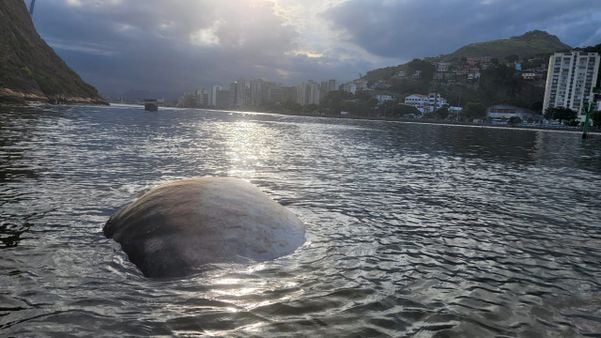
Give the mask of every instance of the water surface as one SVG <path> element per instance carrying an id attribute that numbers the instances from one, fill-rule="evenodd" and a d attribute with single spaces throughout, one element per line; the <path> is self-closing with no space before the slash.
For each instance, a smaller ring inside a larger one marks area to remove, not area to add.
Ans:
<path id="1" fill-rule="evenodd" d="M 108 336 L 150 335 L 273 336 L 412 336 L 419 337 L 506 336 L 601 337 L 601 136 L 582 141 L 578 134 L 524 130 L 507 130 L 255 114 L 162 109 L 158 114 L 131 107 L 1 107 L 0 119 L 0 335 L 15 336 Z M 207 175 L 245 178 L 294 212 L 307 223 L 307 243 L 292 255 L 270 262 L 247 265 L 220 265 L 203 274 L 178 280 L 155 280 L 144 278 L 113 241 L 102 236 L 102 227 L 112 213 L 152 187 L 172 179 Z"/>

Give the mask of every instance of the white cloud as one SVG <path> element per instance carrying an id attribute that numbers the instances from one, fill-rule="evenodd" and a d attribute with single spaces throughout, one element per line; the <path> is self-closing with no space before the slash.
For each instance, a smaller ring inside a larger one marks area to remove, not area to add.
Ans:
<path id="1" fill-rule="evenodd" d="M 221 44 L 218 36 L 217 36 L 219 28 L 221 21 L 217 20 L 212 26 L 208 28 L 204 28 L 190 34 L 190 41 L 194 44 L 200 46 L 213 46 Z"/>

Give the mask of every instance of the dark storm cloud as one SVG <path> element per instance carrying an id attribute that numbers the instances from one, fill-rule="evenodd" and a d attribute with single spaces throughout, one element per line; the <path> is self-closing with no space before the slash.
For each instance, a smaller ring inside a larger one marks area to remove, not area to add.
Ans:
<path id="1" fill-rule="evenodd" d="M 236 79 L 258 77 L 289 83 L 311 79 L 320 80 L 331 78 L 347 80 L 374 67 L 400 63 L 414 57 L 431 56 L 452 51 L 468 43 L 517 35 L 533 29 L 543 29 L 557 35 L 565 42 L 574 46 L 601 42 L 601 0 L 396 0 L 307 0 L 295 2 L 290 0 L 168 0 L 38 0 L 34 18 L 40 34 L 85 80 L 98 87 L 104 94 L 115 95 L 131 89 L 141 89 L 174 94 L 213 84 L 225 84 Z M 316 18 L 309 13 L 338 3 Z M 325 20 L 333 30 L 322 27 Z"/>
<path id="2" fill-rule="evenodd" d="M 102 92 L 112 95 L 131 89 L 142 89 L 168 93 L 176 93 L 216 83 L 224 83 L 243 77 L 260 77 L 276 80 L 305 80 L 314 75 L 316 79 L 335 75 L 346 65 L 338 65 L 324 58 L 310 59 L 296 55 L 298 32 L 281 17 L 275 14 L 274 3 L 253 1 L 178 0 L 172 1 L 147 0 L 143 1 L 111 0 L 47 0 L 38 2 L 35 17 L 36 24 L 41 34 L 47 41 L 86 80 L 97 86 Z"/>
<path id="3" fill-rule="evenodd" d="M 442 53 L 448 53 L 468 43 L 508 37 L 522 34 L 527 31 L 535 29 L 545 30 L 560 37 L 566 43 L 576 46 L 601 42 L 601 0 L 407 0 L 350 0 L 334 7 L 325 13 L 324 17 L 332 22 L 334 28 L 340 30 L 341 38 L 349 40 L 376 55 L 405 59 L 414 57 L 435 56 Z"/>

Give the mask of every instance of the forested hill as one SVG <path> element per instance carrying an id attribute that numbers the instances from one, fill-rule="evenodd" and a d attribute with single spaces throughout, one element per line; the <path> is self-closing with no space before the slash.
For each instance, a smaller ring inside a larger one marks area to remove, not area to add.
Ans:
<path id="1" fill-rule="evenodd" d="M 439 62 L 444 62 L 459 63 L 467 58 L 480 58 L 487 57 L 504 62 L 508 59 L 522 60 L 536 57 L 540 57 L 546 59 L 555 52 L 571 50 L 570 46 L 561 42 L 559 38 L 546 32 L 535 30 L 524 34 L 520 36 L 510 38 L 470 44 L 460 48 L 453 53 L 436 57 L 426 57 L 424 60 L 430 63 Z M 382 80 L 388 80 L 400 71 L 405 71 L 410 67 L 412 62 L 405 64 L 377 69 L 367 72 L 366 79 L 371 82 Z"/>
<path id="2" fill-rule="evenodd" d="M 411 94 L 427 94 L 435 91 L 447 98 L 450 104 L 462 106 L 468 102 L 477 102 L 487 106 L 498 104 L 510 104 L 528 108 L 537 111 L 542 109 L 546 75 L 549 56 L 556 52 L 568 51 L 572 48 L 555 36 L 543 31 L 532 31 L 519 36 L 486 42 L 475 43 L 465 46 L 450 54 L 413 60 L 405 64 L 370 71 L 361 79 L 367 81 L 369 87 L 381 93 L 401 98 Z"/>
<path id="3" fill-rule="evenodd" d="M 0 102 L 21 102 L 26 100 L 47 101 L 70 103 L 93 103 L 104 104 L 105 102 L 94 87 L 86 83 L 72 70 L 63 61 L 44 41 L 37 32 L 23 0 L 2 0 L 0 7 Z"/>
<path id="4" fill-rule="evenodd" d="M 516 36 L 510 38 L 470 44 L 463 47 L 452 53 L 442 57 L 443 60 L 448 61 L 459 59 L 466 57 L 489 57 L 503 59 L 509 56 L 515 56 L 519 58 L 529 58 L 542 55 L 546 55 L 561 51 L 566 51 L 572 48 L 568 45 L 563 43 L 558 37 L 543 31 L 535 30 L 526 33 L 520 36 Z"/>

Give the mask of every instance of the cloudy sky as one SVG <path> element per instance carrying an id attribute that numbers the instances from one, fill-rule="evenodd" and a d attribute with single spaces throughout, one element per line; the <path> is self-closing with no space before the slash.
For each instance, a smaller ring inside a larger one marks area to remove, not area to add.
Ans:
<path id="1" fill-rule="evenodd" d="M 239 78 L 262 78 L 285 83 L 334 78 L 347 81 L 375 67 L 399 64 L 416 57 L 432 56 L 451 52 L 468 43 L 513 36 L 535 29 L 545 30 L 560 37 L 567 45 L 578 46 L 601 43 L 601 0 L 286 0 L 37 0 L 34 20 L 41 35 L 82 77 L 107 95 L 116 95 L 131 90 L 146 90 L 164 94 L 177 93 L 212 84 L 228 83 Z"/>

